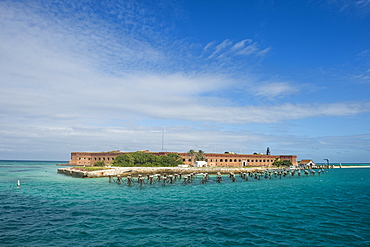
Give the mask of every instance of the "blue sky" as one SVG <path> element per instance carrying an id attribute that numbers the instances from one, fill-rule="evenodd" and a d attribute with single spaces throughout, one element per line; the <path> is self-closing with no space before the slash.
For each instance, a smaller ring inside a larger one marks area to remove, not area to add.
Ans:
<path id="1" fill-rule="evenodd" d="M 310 158 L 319 163 L 327 158 L 334 162 L 370 162 L 370 132 L 368 126 L 370 119 L 370 0 L 244 1 L 171 1 L 167 0 L 151 1 L 6 1 L 0 0 L 0 159 L 68 160 L 72 151 L 108 151 L 112 150 L 131 151 L 143 150 L 162 151 L 162 133 L 164 129 L 163 150 L 185 152 L 191 149 L 218 152 L 232 151 L 238 153 L 265 152 L 269 146 L 272 154 L 296 154 L 299 160 Z"/>

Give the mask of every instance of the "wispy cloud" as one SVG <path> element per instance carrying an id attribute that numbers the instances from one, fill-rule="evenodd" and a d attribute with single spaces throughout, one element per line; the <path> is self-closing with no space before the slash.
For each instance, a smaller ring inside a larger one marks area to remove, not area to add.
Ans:
<path id="1" fill-rule="evenodd" d="M 238 42 L 234 42 L 228 39 L 227 39 L 218 44 L 214 41 L 210 42 L 204 47 L 202 55 L 208 59 L 228 59 L 232 58 L 236 56 L 246 56 L 244 57 L 251 56 L 260 57 L 265 55 L 270 50 L 269 46 L 268 48 L 261 49 L 257 43 L 250 39 L 245 39 Z"/>
<path id="2" fill-rule="evenodd" d="M 224 40 L 223 42 L 217 45 L 213 46 L 210 45 L 212 44 L 216 44 L 212 42 L 206 45 L 207 50 L 213 52 L 206 58 L 208 59 L 216 57 L 219 57 L 223 55 L 226 49 L 227 50 L 231 47 L 232 43 L 230 40 Z"/>
<path id="3" fill-rule="evenodd" d="M 272 82 L 270 83 L 265 83 L 258 85 L 252 86 L 251 90 L 256 96 L 260 96 L 271 99 L 282 97 L 299 92 L 298 86 L 296 84 L 295 86 L 289 83 L 285 82 Z"/>
<path id="4" fill-rule="evenodd" d="M 300 89 L 294 83 L 281 80 L 264 82 L 260 84 L 251 82 L 246 86 L 245 81 L 252 81 L 245 71 L 258 59 L 267 55 L 271 48 L 263 46 L 251 39 L 214 41 L 210 42 L 200 51 L 194 48 L 199 44 L 188 44 L 167 34 L 168 30 L 161 32 L 165 25 L 156 19 L 158 15 L 138 2 L 107 1 L 101 6 L 90 5 L 76 1 L 26 2 L 2 1 L 0 5 L 0 94 L 0 153 L 19 149 L 26 150 L 30 146 L 42 151 L 55 147 L 63 148 L 63 152 L 68 153 L 72 150 L 108 150 L 112 147 L 123 150 L 137 150 L 146 145 L 150 148 L 158 147 L 158 127 L 168 122 L 174 122 L 165 136 L 174 144 L 168 150 L 187 150 L 195 143 L 204 149 L 220 151 L 228 144 L 223 144 L 226 138 L 235 150 L 247 138 L 261 144 L 264 137 L 245 131 L 237 132 L 224 129 L 220 126 L 231 124 L 236 125 L 260 123 L 279 123 L 290 120 L 330 116 L 349 116 L 370 111 L 369 102 L 308 103 L 304 104 L 280 100 L 274 105 L 254 103 L 253 99 L 267 98 L 280 99 L 297 93 Z M 242 91 L 248 88 L 248 101 L 223 93 L 231 88 Z M 116 22 L 106 20 L 111 18 Z"/>
<path id="5" fill-rule="evenodd" d="M 370 10 L 370 1 L 368 0 L 329 0 L 322 2 L 321 0 L 319 4 L 323 4 L 327 6 L 332 7 L 338 10 L 340 13 L 353 14 L 357 15 L 362 16 L 369 14 Z"/>
<path id="6" fill-rule="evenodd" d="M 167 71 L 157 72 L 164 68 L 169 58 L 165 58 L 166 49 L 159 49 L 132 37 L 126 33 L 119 38 L 107 31 L 98 32 L 94 35 L 88 31 L 78 32 L 84 28 L 89 29 L 93 23 L 72 25 L 71 20 L 63 21 L 62 26 L 54 16 L 52 24 L 47 25 L 49 19 L 39 12 L 17 6 L 9 6 L 4 3 L 0 7 L 2 29 L 0 47 L 2 56 L 0 60 L 2 77 L 1 84 L 1 114 L 11 119 L 28 118 L 32 121 L 50 119 L 69 120 L 74 119 L 75 123 L 88 122 L 93 123 L 112 118 L 122 121 L 129 117 L 160 119 L 174 119 L 184 121 L 193 121 L 237 124 L 242 123 L 266 123 L 317 116 L 331 116 L 360 113 L 369 110 L 367 103 L 341 103 L 329 105 L 314 105 L 282 104 L 274 107 L 247 105 L 232 106 L 234 99 L 225 97 L 203 97 L 215 92 L 219 92 L 239 83 L 233 79 L 233 74 L 205 73 L 202 69 L 188 73 Z M 211 42 L 203 49 L 206 59 L 219 59 L 236 56 L 258 56 L 268 48 L 260 49 L 256 42 L 246 39 L 235 43 L 227 39 L 220 43 Z M 297 92 L 297 88 L 286 82 L 273 82 L 255 86 L 252 93 L 259 97 L 275 98 L 289 95 Z M 110 57 L 114 62 L 114 68 L 108 68 Z M 152 72 L 152 62 L 156 68 L 156 72 Z M 225 102 L 225 106 L 220 106 L 218 102 Z M 129 42 L 120 44 L 124 40 Z"/>
<path id="7" fill-rule="evenodd" d="M 355 4 L 360 8 L 368 7 L 370 4 L 370 0 L 358 0 L 360 1 L 356 1 Z"/>

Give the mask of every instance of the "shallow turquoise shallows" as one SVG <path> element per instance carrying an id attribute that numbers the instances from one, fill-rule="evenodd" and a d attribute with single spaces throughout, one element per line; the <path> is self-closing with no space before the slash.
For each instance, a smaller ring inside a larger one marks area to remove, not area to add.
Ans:
<path id="1" fill-rule="evenodd" d="M 361 168 L 331 169 L 322 174 L 278 178 L 257 180 L 250 178 L 248 182 L 237 176 L 237 182 L 233 183 L 224 175 L 222 183 L 216 183 L 214 176 L 207 184 L 201 184 L 200 177 L 189 184 L 180 183 L 163 185 L 159 183 L 140 187 L 136 184 L 130 187 L 123 184 L 109 183 L 108 178 L 90 179 L 73 178 L 57 173 L 56 162 L 0 161 L 0 246 L 240 246 L 370 246 L 370 168 Z M 19 179 L 22 186 L 16 186 Z"/>

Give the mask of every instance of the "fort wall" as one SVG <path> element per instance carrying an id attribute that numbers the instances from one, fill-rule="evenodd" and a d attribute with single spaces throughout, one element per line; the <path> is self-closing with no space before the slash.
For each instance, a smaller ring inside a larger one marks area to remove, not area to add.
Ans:
<path id="1" fill-rule="evenodd" d="M 248 154 L 237 154 L 227 153 L 223 154 L 211 153 L 205 153 L 204 156 L 207 162 L 208 166 L 213 167 L 239 167 L 262 166 L 267 167 L 271 165 L 276 159 L 281 160 L 289 160 L 293 165 L 297 165 L 297 155 L 278 155 Z M 95 162 L 102 161 L 108 166 L 118 155 L 120 155 L 132 152 L 124 152 L 115 151 L 111 152 L 71 152 L 71 158 L 69 162 L 70 165 L 87 166 L 92 166 Z M 178 153 L 181 157 L 185 165 L 192 166 L 194 161 L 187 153 Z M 151 152 L 151 154 L 156 155 L 166 155 L 169 153 L 176 153 L 174 152 Z"/>

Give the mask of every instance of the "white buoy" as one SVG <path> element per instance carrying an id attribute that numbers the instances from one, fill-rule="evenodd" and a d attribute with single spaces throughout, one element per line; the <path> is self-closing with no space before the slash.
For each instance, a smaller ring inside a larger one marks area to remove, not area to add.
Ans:
<path id="1" fill-rule="evenodd" d="M 20 185 L 20 180 L 18 180 L 17 185 L 18 183 L 18 187 L 20 187 L 21 183 Z"/>

